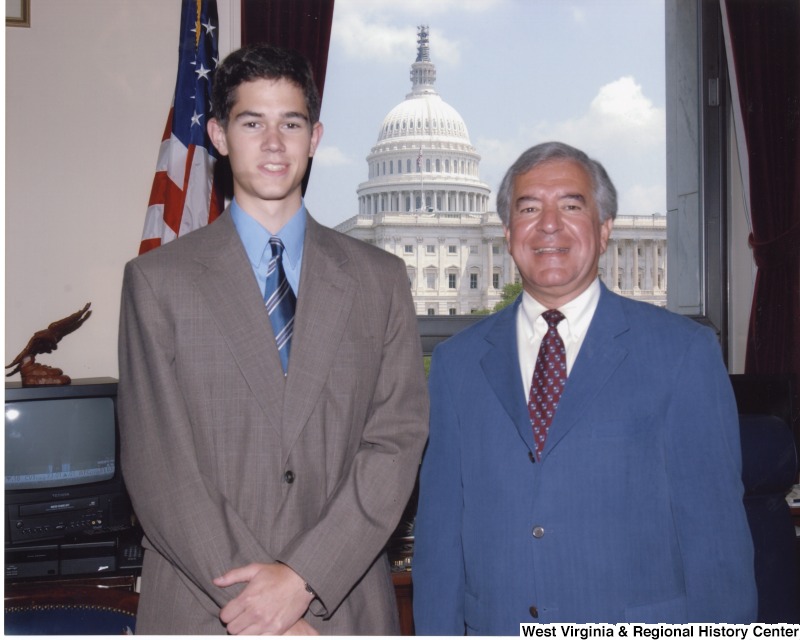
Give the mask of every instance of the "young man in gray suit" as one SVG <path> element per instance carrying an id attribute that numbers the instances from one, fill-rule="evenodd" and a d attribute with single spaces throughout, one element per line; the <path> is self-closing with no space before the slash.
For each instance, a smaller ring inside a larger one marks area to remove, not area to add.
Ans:
<path id="1" fill-rule="evenodd" d="M 300 183 L 322 135 L 317 93 L 307 61 L 293 53 L 261 44 L 233 52 L 217 70 L 208 132 L 219 152 L 229 158 L 234 180 L 234 200 L 217 222 L 131 261 L 126 267 L 121 308 L 119 405 L 123 472 L 146 537 L 137 633 L 248 634 L 274 633 L 389 634 L 398 632 L 396 605 L 388 563 L 382 549 L 399 519 L 411 491 L 427 432 L 427 398 L 417 326 L 405 268 L 399 258 L 320 226 L 304 208 Z"/>

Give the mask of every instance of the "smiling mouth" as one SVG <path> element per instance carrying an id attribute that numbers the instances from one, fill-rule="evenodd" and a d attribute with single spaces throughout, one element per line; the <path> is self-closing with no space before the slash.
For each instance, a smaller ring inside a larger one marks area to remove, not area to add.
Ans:
<path id="1" fill-rule="evenodd" d="M 261 166 L 266 170 L 272 172 L 278 172 L 283 170 L 287 167 L 285 164 L 265 164 Z"/>
<path id="2" fill-rule="evenodd" d="M 567 253 L 569 249 L 565 248 L 547 247 L 545 248 L 537 248 L 533 250 L 536 255 L 547 255 Z"/>

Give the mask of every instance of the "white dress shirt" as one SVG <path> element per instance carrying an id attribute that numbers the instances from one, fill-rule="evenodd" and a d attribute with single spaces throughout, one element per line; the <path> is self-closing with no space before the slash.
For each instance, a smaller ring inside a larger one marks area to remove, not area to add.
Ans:
<path id="1" fill-rule="evenodd" d="M 541 314 L 548 309 L 523 290 L 522 299 L 517 312 L 517 338 L 521 377 L 524 395 L 527 403 L 536 360 L 542 339 L 547 332 L 548 326 Z M 600 297 L 600 286 L 596 278 L 589 287 L 578 296 L 558 309 L 564 315 L 564 319 L 557 325 L 557 330 L 565 345 L 568 376 L 571 371 L 591 322 Z"/>

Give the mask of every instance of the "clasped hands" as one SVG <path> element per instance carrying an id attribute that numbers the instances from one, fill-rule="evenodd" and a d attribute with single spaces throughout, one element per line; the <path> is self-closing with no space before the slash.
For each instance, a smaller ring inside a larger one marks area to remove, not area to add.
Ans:
<path id="1" fill-rule="evenodd" d="M 224 588 L 241 583 L 247 583 L 242 592 L 222 608 L 220 615 L 221 621 L 227 625 L 228 633 L 236 635 L 317 635 L 317 631 L 304 620 L 303 616 L 314 596 L 306 590 L 304 581 L 296 572 L 286 565 L 278 563 L 254 563 L 228 571 L 222 576 L 214 579 L 215 586 Z"/>

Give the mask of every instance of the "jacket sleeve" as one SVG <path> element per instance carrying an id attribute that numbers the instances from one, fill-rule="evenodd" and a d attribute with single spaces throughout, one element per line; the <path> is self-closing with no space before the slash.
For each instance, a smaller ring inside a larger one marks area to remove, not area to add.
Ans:
<path id="1" fill-rule="evenodd" d="M 241 591 L 240 585 L 224 589 L 213 586 L 212 579 L 231 569 L 255 561 L 270 562 L 270 555 L 251 534 L 239 515 L 202 472 L 182 392 L 175 375 L 175 328 L 142 269 L 135 260 L 126 266 L 122 292 L 119 339 L 120 375 L 118 405 L 123 473 L 137 516 L 146 532 L 147 542 L 176 567 L 193 593 L 211 614 L 217 615 L 221 607 Z"/>
<path id="2" fill-rule="evenodd" d="M 465 574 L 461 534 L 463 499 L 458 407 L 454 401 L 450 385 L 453 369 L 443 362 L 441 350 L 437 348 L 432 359 L 430 380 L 431 409 L 429 442 L 423 461 L 420 478 L 420 497 L 415 529 L 415 543 L 413 564 L 415 629 L 418 635 L 463 635 L 465 631 L 464 610 L 464 596 Z"/>
<path id="3" fill-rule="evenodd" d="M 420 340 L 406 273 L 402 263 L 396 261 L 395 267 L 382 286 L 391 286 L 390 304 L 386 310 L 385 326 L 381 340 L 380 365 L 358 448 L 347 471 L 330 497 L 315 524 L 293 539 L 278 555 L 277 559 L 291 567 L 308 582 L 318 596 L 311 604 L 311 613 L 326 617 L 333 613 L 379 555 L 398 522 L 413 488 L 427 434 L 428 397 L 425 382 Z"/>
<path id="4" fill-rule="evenodd" d="M 685 351 L 682 365 L 675 374 L 666 423 L 669 427 L 665 435 L 666 460 L 671 506 L 683 562 L 689 621 L 704 622 L 750 623 L 756 620 L 757 600 L 753 564 L 753 545 L 742 501 L 741 460 L 738 414 L 728 375 L 724 367 L 715 335 L 706 328 L 697 331 Z"/>

